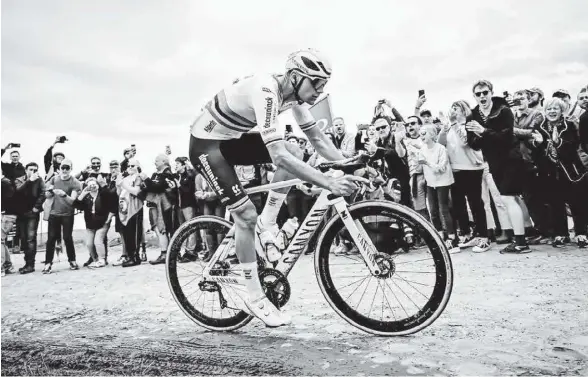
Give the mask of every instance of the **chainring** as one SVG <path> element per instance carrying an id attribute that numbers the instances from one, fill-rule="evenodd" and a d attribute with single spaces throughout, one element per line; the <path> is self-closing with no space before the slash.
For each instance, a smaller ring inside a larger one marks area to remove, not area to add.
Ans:
<path id="1" fill-rule="evenodd" d="M 285 276 L 280 271 L 273 269 L 266 269 L 259 270 L 259 278 L 265 293 L 267 297 L 276 307 L 281 308 L 289 301 L 291 293 L 291 287 Z"/>

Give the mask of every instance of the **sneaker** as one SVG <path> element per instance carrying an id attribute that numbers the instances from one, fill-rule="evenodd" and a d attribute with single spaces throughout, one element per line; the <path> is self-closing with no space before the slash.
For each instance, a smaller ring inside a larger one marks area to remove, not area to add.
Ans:
<path id="1" fill-rule="evenodd" d="M 521 245 L 516 245 L 516 243 L 512 243 L 505 248 L 501 250 L 500 249 L 500 254 L 519 254 L 530 253 L 531 251 L 530 247 L 527 245 L 519 246 Z"/>
<path id="2" fill-rule="evenodd" d="M 461 248 L 466 248 L 474 246 L 478 244 L 479 242 L 477 238 L 472 235 L 467 235 L 463 237 L 462 236 L 461 242 L 459 242 L 458 246 Z"/>
<path id="3" fill-rule="evenodd" d="M 588 245 L 588 239 L 586 235 L 578 235 L 576 238 L 577 246 L 580 248 L 586 248 Z"/>
<path id="4" fill-rule="evenodd" d="M 50 274 L 52 271 L 52 264 L 50 263 L 46 263 L 45 266 L 42 271 L 43 274 Z"/>
<path id="5" fill-rule="evenodd" d="M 347 247 L 342 243 L 341 244 L 333 248 L 332 251 L 335 256 L 342 256 L 347 255 L 348 251 Z"/>
<path id="6" fill-rule="evenodd" d="M 13 263 L 8 262 L 6 263 L 5 264 L 3 270 L 5 273 L 6 274 L 10 274 L 15 272 L 15 270 L 12 264 Z"/>
<path id="7" fill-rule="evenodd" d="M 117 261 L 113 263 L 113 266 L 120 266 L 128 260 L 128 257 L 124 255 L 121 255 Z"/>
<path id="8" fill-rule="evenodd" d="M 198 259 L 198 255 L 193 252 L 186 251 L 183 256 L 181 256 L 178 260 L 179 263 L 187 263 L 196 261 Z"/>
<path id="9" fill-rule="evenodd" d="M 21 269 L 19 270 L 20 274 L 26 274 L 34 272 L 35 270 L 33 265 L 26 265 Z"/>
<path id="10" fill-rule="evenodd" d="M 490 248 L 490 244 L 489 239 L 485 238 L 479 238 L 479 243 L 475 246 L 473 247 L 472 252 L 476 253 L 480 253 L 488 251 Z"/>
<path id="11" fill-rule="evenodd" d="M 103 259 L 101 259 L 93 263 L 88 267 L 92 268 L 101 268 L 106 266 L 105 260 Z"/>
<path id="12" fill-rule="evenodd" d="M 541 240 L 542 238 L 543 240 L 543 236 L 539 234 L 538 234 L 531 236 L 527 237 L 527 243 L 530 245 L 539 245 Z"/>
<path id="13" fill-rule="evenodd" d="M 447 248 L 450 252 L 452 251 L 454 252 L 460 250 L 459 241 L 457 238 L 449 238 L 445 240 L 445 244 Z"/>
<path id="14" fill-rule="evenodd" d="M 267 297 L 264 296 L 258 299 L 250 301 L 247 298 L 244 303 L 250 313 L 261 320 L 268 327 L 277 327 L 289 324 L 291 323 L 291 317 L 285 313 L 282 312 L 271 303 Z"/>
<path id="15" fill-rule="evenodd" d="M 90 257 L 83 265 L 83 267 L 88 267 L 94 263 L 94 261 L 92 257 Z"/>
<path id="16" fill-rule="evenodd" d="M 202 262 L 207 263 L 211 260 L 212 256 L 212 252 L 211 254 L 207 249 L 205 249 L 198 253 L 198 257 Z"/>
<path id="17" fill-rule="evenodd" d="M 5 277 L 6 275 L 5 271 L 3 269 L 1 272 L 1 277 Z"/>
<path id="18" fill-rule="evenodd" d="M 166 260 L 166 253 L 162 252 L 158 257 L 157 259 L 148 262 L 152 265 L 165 264 Z"/>
<path id="19" fill-rule="evenodd" d="M 135 259 L 127 258 L 122 264 L 122 266 L 123 268 L 136 266 L 141 265 L 141 262 L 140 257 L 133 258 Z"/>
<path id="20" fill-rule="evenodd" d="M 73 270 L 78 270 L 79 268 L 79 267 L 76 262 L 77 261 L 71 261 L 70 263 L 69 261 L 70 267 L 70 269 Z"/>
<path id="21" fill-rule="evenodd" d="M 276 243 L 276 239 L 279 229 L 277 225 L 266 227 L 262 224 L 259 217 L 255 229 L 255 246 L 258 253 L 262 253 L 261 257 L 268 260 L 270 262 L 275 262 L 279 260 L 282 255 L 278 248 Z"/>
<path id="22" fill-rule="evenodd" d="M 553 241 L 551 245 L 556 248 L 564 247 L 565 245 L 565 238 L 562 236 L 556 236 Z"/>

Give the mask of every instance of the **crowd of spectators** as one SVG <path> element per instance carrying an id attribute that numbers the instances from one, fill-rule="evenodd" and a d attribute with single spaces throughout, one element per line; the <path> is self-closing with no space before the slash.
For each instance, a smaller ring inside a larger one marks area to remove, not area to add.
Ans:
<path id="1" fill-rule="evenodd" d="M 588 87 L 582 88 L 573 104 L 571 96 L 566 90 L 558 90 L 548 99 L 539 88 L 517 90 L 514 94 L 495 95 L 492 83 L 481 79 L 471 87 L 476 104 L 473 109 L 466 100 L 455 100 L 445 116 L 441 111 L 438 117 L 423 107 L 427 100 L 423 92 L 417 99 L 414 113 L 404 118 L 387 99 L 376 104 L 370 125 L 358 125 L 356 132 L 350 131 L 343 117 L 334 118 L 328 132 L 334 145 L 348 158 L 362 152 L 371 155 L 371 166 L 383 181 L 383 199 L 393 200 L 410 207 L 430 221 L 454 250 L 472 247 L 474 252 L 486 252 L 493 242 L 505 245 L 500 253 L 526 253 L 531 251 L 529 245 L 549 243 L 555 247 L 562 247 L 572 242 L 568 224 L 568 212 L 573 220 L 576 245 L 588 247 Z M 147 261 L 144 222 L 147 215 L 161 252 L 150 264 L 164 264 L 170 238 L 181 223 L 201 214 L 224 216 L 225 210 L 215 193 L 186 157 L 177 157 L 171 165 L 169 147 L 154 160 L 154 174 L 148 176 L 139 162 L 134 144 L 123 151 L 124 160 L 110 160 L 108 172 L 102 171 L 102 159 L 96 156 L 84 170 L 74 172 L 74 164 L 62 152 L 52 152 L 55 144 L 67 142 L 66 137 L 57 137 L 44 156 L 45 177 L 41 178 L 38 165 L 32 162 L 24 166 L 20 162 L 19 145 L 10 143 L 2 151 L 10 150 L 10 163 L 2 162 L 2 274 L 14 272 L 11 257 L 5 242 L 8 233 L 16 226 L 20 247 L 24 252 L 25 265 L 18 270 L 23 274 L 34 272 L 38 225 L 42 215 L 48 230 L 43 274 L 51 272 L 55 252 L 64 244 L 71 270 L 79 269 L 73 236 L 74 213 L 82 211 L 86 229 L 85 242 L 89 255 L 84 267 L 101 268 L 108 265 L 108 232 L 113 222 L 123 244 L 123 255 L 111 264 L 132 267 Z M 289 218 L 304 219 L 320 190 L 301 183 L 290 190 L 278 219 L 280 227 Z M 200 259 L 207 261 L 216 243 L 209 235 L 198 233 L 189 238 L 180 262 L 186 263 Z M 243 188 L 269 183 L 275 170 L 271 163 L 253 166 L 235 166 Z M 304 161 L 314 167 L 323 161 L 304 137 L 295 135 L 289 125 L 284 138 L 301 149 Z M 259 212 L 265 204 L 265 193 L 258 193 L 251 198 Z M 351 253 L 353 246 L 342 241 L 336 247 L 335 254 Z"/>

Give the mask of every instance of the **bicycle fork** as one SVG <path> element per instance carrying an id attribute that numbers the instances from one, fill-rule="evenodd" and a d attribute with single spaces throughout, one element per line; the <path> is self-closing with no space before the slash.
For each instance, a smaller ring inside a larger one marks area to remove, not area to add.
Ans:
<path id="1" fill-rule="evenodd" d="M 348 209 L 348 206 L 344 198 L 339 197 L 332 200 L 331 202 L 343 222 L 345 227 L 353 240 L 369 269 L 374 276 L 379 276 L 381 272 L 376 260 L 377 249 L 373 244 L 369 236 L 365 230 L 359 219 L 352 219 Z"/>

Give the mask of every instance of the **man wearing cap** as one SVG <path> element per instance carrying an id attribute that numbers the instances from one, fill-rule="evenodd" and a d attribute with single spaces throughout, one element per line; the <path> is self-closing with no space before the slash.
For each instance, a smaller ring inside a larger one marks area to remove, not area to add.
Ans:
<path id="1" fill-rule="evenodd" d="M 76 255 L 73 240 L 74 209 L 73 204 L 78 195 L 83 190 L 81 184 L 71 173 L 73 165 L 70 159 L 64 159 L 61 163 L 58 174 L 51 178 L 46 186 L 46 194 L 47 198 L 53 198 L 48 221 L 48 236 L 46 250 L 45 268 L 43 270 L 44 274 L 51 273 L 56 241 L 60 232 L 62 232 L 70 266 L 70 269 L 75 270 L 79 268 L 76 262 Z"/>
<path id="2" fill-rule="evenodd" d="M 124 158 L 121 162 L 120 165 L 120 169 L 124 177 L 125 175 L 126 177 L 126 171 L 128 167 L 128 163 L 129 159 L 133 158 L 133 149 L 130 147 L 126 148 L 125 148 L 123 152 Z"/>
<path id="3" fill-rule="evenodd" d="M 44 157 L 44 165 L 46 174 L 45 179 L 46 184 L 59 170 L 60 165 L 65 156 L 63 152 L 53 152 L 54 146 L 59 143 L 63 143 L 64 138 L 59 136 L 58 136 L 52 145 L 48 148 Z"/>
<path id="4" fill-rule="evenodd" d="M 528 89 L 529 95 L 529 101 L 528 108 L 531 110 L 537 110 L 542 111 L 543 109 L 544 94 L 542 90 L 536 87 L 530 89 Z"/>
<path id="5" fill-rule="evenodd" d="M 581 107 L 579 106 L 577 102 L 572 106 L 571 103 L 571 96 L 567 90 L 563 89 L 559 89 L 553 93 L 553 98 L 559 98 L 566 104 L 567 108 L 566 116 L 572 118 L 579 119 L 579 118 L 583 111 Z"/>

